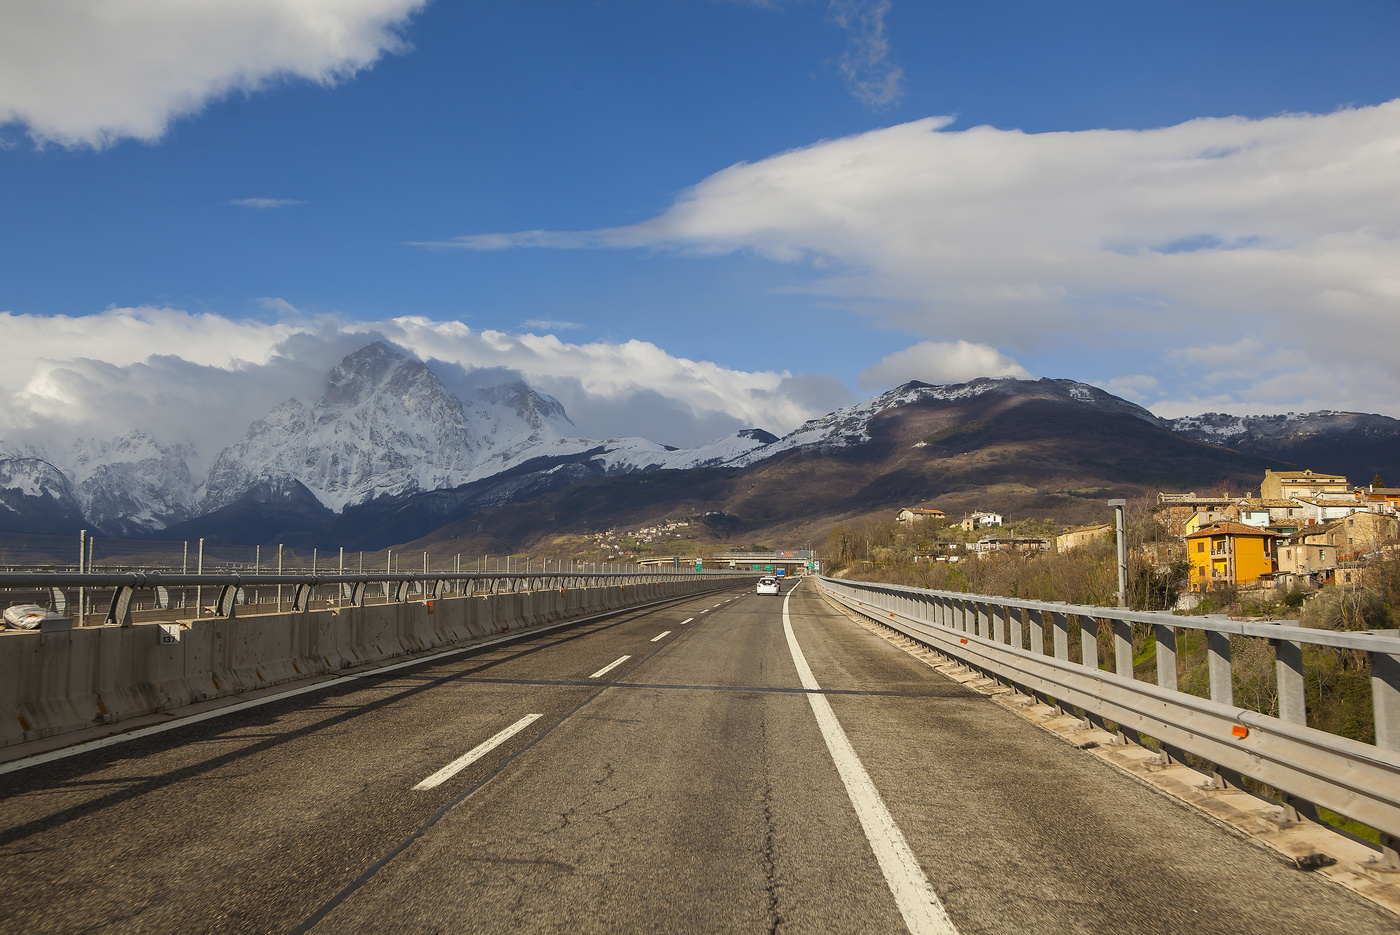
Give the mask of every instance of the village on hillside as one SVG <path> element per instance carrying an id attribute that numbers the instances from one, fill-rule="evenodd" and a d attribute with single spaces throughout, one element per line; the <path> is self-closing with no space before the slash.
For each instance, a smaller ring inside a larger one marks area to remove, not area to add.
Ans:
<path id="1" fill-rule="evenodd" d="M 1291 591 L 1316 589 L 1330 584 L 1359 585 L 1365 563 L 1391 554 L 1400 536 L 1400 488 L 1384 487 L 1379 476 L 1368 486 L 1352 487 L 1344 476 L 1306 471 L 1266 471 L 1254 495 L 1178 493 L 1159 493 L 1148 511 L 1157 533 L 1133 544 L 1133 558 L 1167 570 L 1175 561 L 1187 569 L 1181 590 L 1198 594 L 1227 589 Z M 1025 534 L 1023 523 L 1012 524 L 996 512 L 976 510 L 957 520 L 932 507 L 906 507 L 897 511 L 896 522 L 916 533 L 927 529 L 912 557 L 914 562 L 955 563 L 996 553 L 1066 553 L 1099 542 L 1111 542 L 1115 534 L 1110 523 L 1073 528 L 1057 533 Z"/>

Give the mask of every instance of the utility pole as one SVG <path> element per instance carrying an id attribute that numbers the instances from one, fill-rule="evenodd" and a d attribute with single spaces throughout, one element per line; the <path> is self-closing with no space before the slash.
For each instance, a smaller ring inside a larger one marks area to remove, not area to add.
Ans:
<path id="1" fill-rule="evenodd" d="M 1127 608 L 1126 592 L 1127 578 L 1127 549 L 1125 531 L 1125 499 L 1109 499 L 1108 505 L 1114 507 L 1115 511 L 1118 581 L 1118 607 Z"/>

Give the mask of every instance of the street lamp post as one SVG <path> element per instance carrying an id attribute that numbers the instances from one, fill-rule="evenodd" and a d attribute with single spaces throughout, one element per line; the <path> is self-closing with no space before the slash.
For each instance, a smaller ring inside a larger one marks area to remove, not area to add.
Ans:
<path id="1" fill-rule="evenodd" d="M 1120 608 L 1127 608 L 1126 594 L 1127 576 L 1127 552 L 1125 530 L 1125 499 L 1111 499 L 1106 502 L 1115 509 L 1118 581 L 1118 590 L 1117 601 Z"/>

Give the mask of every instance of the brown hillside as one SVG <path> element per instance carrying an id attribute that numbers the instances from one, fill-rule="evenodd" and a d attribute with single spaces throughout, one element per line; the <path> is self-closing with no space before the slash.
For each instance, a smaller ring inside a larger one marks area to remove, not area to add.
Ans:
<path id="1" fill-rule="evenodd" d="M 828 452 L 790 451 L 747 468 L 662 471 L 589 480 L 508 506 L 469 515 L 403 547 L 474 553 L 524 551 L 557 534 L 642 525 L 662 517 L 714 513 L 705 524 L 713 541 L 816 541 L 838 522 L 918 502 L 934 506 L 955 517 L 975 507 L 995 509 L 1011 518 L 1050 518 L 1066 524 L 1102 519 L 1108 497 L 1141 495 L 1155 489 L 1207 489 L 1223 486 L 1240 493 L 1257 486 L 1266 466 L 1278 468 L 1282 463 L 1192 441 L 1131 415 L 1097 410 L 1067 400 L 984 394 L 956 401 L 927 401 L 889 409 L 871 418 L 868 443 Z"/>

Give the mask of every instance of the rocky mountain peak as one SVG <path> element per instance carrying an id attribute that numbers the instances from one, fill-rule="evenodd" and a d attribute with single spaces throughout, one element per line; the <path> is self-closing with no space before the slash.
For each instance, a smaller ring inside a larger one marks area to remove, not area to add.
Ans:
<path id="1" fill-rule="evenodd" d="M 561 404 L 552 397 L 538 392 L 521 380 L 495 386 L 480 388 L 473 393 L 473 401 L 479 401 L 514 413 L 519 420 L 535 431 L 543 430 L 552 423 L 558 428 L 575 427 Z"/>

